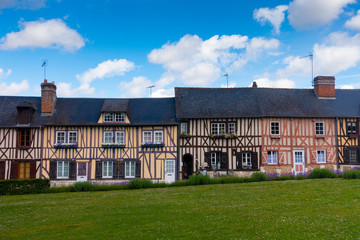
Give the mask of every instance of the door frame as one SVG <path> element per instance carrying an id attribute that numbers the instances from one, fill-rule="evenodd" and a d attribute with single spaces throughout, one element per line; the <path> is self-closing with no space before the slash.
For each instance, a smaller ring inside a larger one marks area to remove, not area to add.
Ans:
<path id="1" fill-rule="evenodd" d="M 305 151 L 303 150 L 293 150 L 293 157 L 294 173 L 296 174 L 300 173 L 304 173 L 305 171 Z M 297 164 L 295 160 L 295 154 L 296 152 L 300 152 L 302 153 L 302 167 L 303 171 L 302 172 L 300 171 L 296 171 L 296 165 L 301 165 L 301 164 Z"/>
<path id="2" fill-rule="evenodd" d="M 171 183 L 176 181 L 176 160 L 174 159 L 166 159 L 164 163 L 164 179 L 165 183 Z M 174 178 L 173 176 L 173 181 L 169 182 L 166 181 L 166 175 L 167 177 L 166 168 L 167 162 L 170 162 L 168 161 L 173 161 L 174 163 L 174 169 L 173 174 Z"/>
<path id="3" fill-rule="evenodd" d="M 76 181 L 83 182 L 88 180 L 88 162 L 76 162 Z M 84 179 L 78 176 L 78 164 L 80 163 L 84 163 L 86 166 L 86 178 Z"/>

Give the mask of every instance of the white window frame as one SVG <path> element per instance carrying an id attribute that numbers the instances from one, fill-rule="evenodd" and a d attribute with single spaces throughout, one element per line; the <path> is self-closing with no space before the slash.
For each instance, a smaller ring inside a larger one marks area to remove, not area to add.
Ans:
<path id="1" fill-rule="evenodd" d="M 125 161 L 125 178 L 135 178 L 136 172 L 136 162 L 134 161 Z M 128 170 L 126 169 L 129 168 Z M 133 174 L 132 172 L 133 169 Z"/>
<path id="2" fill-rule="evenodd" d="M 320 149 L 316 151 L 317 161 L 317 163 L 326 163 L 326 151 L 322 149 Z M 323 152 L 323 159 L 322 162 L 319 158 L 319 152 Z"/>
<path id="3" fill-rule="evenodd" d="M 315 122 L 315 135 L 324 135 L 325 133 L 325 126 L 324 122 Z M 318 127 L 317 124 L 320 124 L 319 128 L 320 128 L 318 131 Z M 320 133 L 318 133 L 319 130 Z"/>
<path id="4" fill-rule="evenodd" d="M 142 132 L 143 138 L 143 142 L 144 144 L 148 142 L 153 142 L 152 135 L 153 132 L 151 131 L 144 131 Z M 150 133 L 150 141 L 145 141 L 145 133 Z"/>
<path id="5" fill-rule="evenodd" d="M 188 122 L 181 122 L 181 134 L 185 133 L 186 135 L 188 132 Z"/>
<path id="6" fill-rule="evenodd" d="M 113 118 L 115 122 L 125 122 L 126 118 L 125 113 L 114 113 L 114 117 Z"/>
<path id="7" fill-rule="evenodd" d="M 113 161 L 103 161 L 102 164 L 102 178 L 113 178 Z M 111 167 L 111 172 L 110 169 L 110 165 Z M 105 169 L 107 170 L 104 170 Z"/>
<path id="8" fill-rule="evenodd" d="M 357 134 L 357 122 L 355 121 L 350 121 L 346 123 L 346 128 L 347 134 Z M 351 128 L 349 133 L 349 130 L 349 124 Z"/>
<path id="9" fill-rule="evenodd" d="M 68 131 L 67 136 L 68 134 L 68 139 L 67 137 L 68 143 L 77 143 L 78 142 L 77 131 Z M 70 137 L 71 133 L 75 133 L 75 141 L 70 142 Z"/>
<path id="10" fill-rule="evenodd" d="M 235 134 L 236 132 L 236 123 L 228 123 L 228 133 Z"/>
<path id="11" fill-rule="evenodd" d="M 224 123 L 211 123 L 211 133 L 214 134 L 225 134 L 226 132 L 226 124 Z M 223 128 L 224 130 L 225 131 L 220 131 L 220 128 Z M 221 126 L 223 127 L 220 127 Z"/>
<path id="12" fill-rule="evenodd" d="M 116 131 L 115 134 L 115 143 L 120 144 L 125 144 L 125 132 L 123 131 Z M 119 142 L 118 140 L 118 135 L 121 135 L 119 136 L 120 140 Z"/>
<path id="13" fill-rule="evenodd" d="M 220 160 L 221 162 L 220 156 L 220 152 L 211 152 L 211 169 L 214 169 L 213 166 L 215 166 L 215 170 L 216 169 L 220 169 Z"/>
<path id="14" fill-rule="evenodd" d="M 69 171 L 70 173 L 69 165 L 69 161 L 57 161 L 57 179 L 68 179 L 69 177 Z M 65 165 L 67 165 L 67 175 L 65 175 Z M 59 165 L 61 165 L 61 173 L 59 176 L 59 169 L 60 169 Z"/>
<path id="15" fill-rule="evenodd" d="M 56 131 L 56 144 L 61 143 L 66 143 L 66 131 Z M 63 133 L 64 135 L 64 141 L 63 142 L 59 142 L 58 139 L 58 135 L 59 133 Z"/>
<path id="16" fill-rule="evenodd" d="M 114 136 L 113 131 L 104 131 L 103 136 L 103 143 L 114 143 Z M 111 141 L 109 142 L 106 141 L 106 136 L 104 136 L 108 133 L 112 134 L 111 135 Z"/>
<path id="17" fill-rule="evenodd" d="M 270 134 L 273 135 L 280 135 L 280 122 L 278 121 L 271 121 L 270 124 Z M 273 126 L 272 125 L 274 124 L 278 124 L 278 131 L 277 129 L 278 133 L 274 133 L 273 130 Z"/>
<path id="18" fill-rule="evenodd" d="M 103 115 L 103 122 L 114 122 L 114 114 L 113 113 L 105 112 Z M 110 117 L 111 115 L 111 120 L 107 120 L 107 116 L 109 116 Z"/>
<path id="19" fill-rule="evenodd" d="M 278 152 L 276 151 L 268 151 L 267 160 L 268 164 L 277 164 L 278 162 Z"/>
<path id="20" fill-rule="evenodd" d="M 164 140 L 163 131 L 154 131 L 154 143 L 157 144 L 161 144 L 163 141 Z M 160 133 L 161 135 L 160 134 L 161 137 L 161 141 L 160 139 L 158 140 L 156 135 Z"/>
<path id="21" fill-rule="evenodd" d="M 250 152 L 243 152 L 241 155 L 241 159 L 242 169 L 252 169 L 252 153 Z M 246 165 L 246 168 L 243 167 Z"/>

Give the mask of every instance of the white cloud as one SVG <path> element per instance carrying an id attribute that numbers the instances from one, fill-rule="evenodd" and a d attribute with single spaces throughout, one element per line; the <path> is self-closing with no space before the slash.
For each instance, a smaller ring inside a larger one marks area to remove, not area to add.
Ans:
<path id="1" fill-rule="evenodd" d="M 0 78 L 5 78 L 9 76 L 12 72 L 11 68 L 10 70 L 9 68 L 5 73 L 4 69 L 0 68 Z"/>
<path id="2" fill-rule="evenodd" d="M 197 86 L 206 86 L 216 81 L 221 75 L 225 71 L 229 72 L 238 70 L 250 61 L 254 61 L 265 52 L 268 50 L 273 50 L 278 48 L 280 44 L 278 40 L 274 39 L 254 38 L 249 40 L 248 36 L 234 35 L 224 35 L 220 37 L 216 35 L 205 41 L 200 38 L 196 35 L 186 35 L 177 42 L 164 44 L 160 49 L 154 49 L 148 55 L 148 59 L 151 63 L 160 64 L 167 70 L 159 82 L 163 87 L 177 80 L 188 85 Z M 168 84 L 165 82 L 169 80 Z"/>
<path id="3" fill-rule="evenodd" d="M 341 85 L 339 86 L 341 90 L 342 89 L 354 89 L 354 86 L 350 84 L 348 85 Z"/>
<path id="4" fill-rule="evenodd" d="M 304 58 L 297 56 L 288 56 L 290 57 L 286 57 L 283 61 L 283 64 L 288 65 L 283 69 L 279 69 L 276 73 L 278 77 L 282 78 L 286 78 L 290 76 L 309 76 L 311 73 L 311 60 L 308 58 Z"/>
<path id="5" fill-rule="evenodd" d="M 332 22 L 333 20 L 337 19 L 339 15 L 343 12 L 343 8 L 349 4 L 357 2 L 355 0 L 295 0 L 290 2 L 288 12 L 288 18 L 290 23 L 294 28 L 299 29 L 309 29 L 319 27 Z"/>
<path id="6" fill-rule="evenodd" d="M 19 26 L 21 30 L 18 32 L 12 32 L 0 39 L 0 49 L 7 50 L 12 50 L 22 48 L 47 48 L 62 49 L 66 51 L 75 51 L 81 48 L 85 45 L 85 42 L 81 35 L 75 30 L 68 27 L 63 20 L 59 19 L 55 19 L 47 20 L 40 19 L 39 21 L 25 22 L 20 22 Z"/>
<path id="7" fill-rule="evenodd" d="M 0 83 L 0 95 L 17 95 L 23 92 L 23 91 L 27 91 L 29 89 L 29 85 L 27 80 L 24 80 L 20 83 L 14 83 L 14 82 L 9 85 L 8 85 L 5 83 Z"/>
<path id="8" fill-rule="evenodd" d="M 17 9 L 23 9 L 36 10 L 45 7 L 45 4 L 47 0 L 1 0 L 0 3 L 0 9 L 14 8 Z"/>
<path id="9" fill-rule="evenodd" d="M 172 88 L 168 89 L 159 89 L 157 90 L 152 93 L 152 97 L 156 98 L 169 97 L 174 97 L 174 89 Z"/>
<path id="10" fill-rule="evenodd" d="M 295 82 L 289 79 L 283 79 L 271 80 L 267 78 L 260 78 L 254 80 L 257 84 L 258 87 L 267 88 L 294 88 L 295 86 Z M 248 86 L 251 87 L 253 83 L 252 83 Z"/>
<path id="11" fill-rule="evenodd" d="M 358 14 L 352 17 L 352 18 L 345 22 L 345 25 L 344 25 L 346 28 L 358 31 L 360 31 L 360 10 L 358 10 L 357 13 Z"/>
<path id="12" fill-rule="evenodd" d="M 253 15 L 254 19 L 264 25 L 268 21 L 273 27 L 274 32 L 277 34 L 281 33 L 280 32 L 280 27 L 282 23 L 284 20 L 285 16 L 284 12 L 288 9 L 288 5 L 280 5 L 276 7 L 271 9 L 269 8 L 263 8 L 255 9 Z"/>
<path id="13" fill-rule="evenodd" d="M 228 85 L 228 86 L 225 84 L 221 84 L 221 88 L 235 88 L 236 86 L 236 82 L 231 81 Z"/>
<path id="14" fill-rule="evenodd" d="M 150 90 L 146 88 L 152 85 L 152 82 L 148 79 L 147 78 L 142 76 L 137 76 L 139 77 L 134 77 L 131 82 L 126 82 L 124 81 L 120 83 L 118 87 L 121 91 L 126 92 L 121 96 L 124 97 L 129 97 L 134 98 L 139 97 L 143 97 L 147 94 L 150 94 L 146 92 Z"/>
<path id="15" fill-rule="evenodd" d="M 57 84 L 57 95 L 60 96 L 75 96 L 79 94 L 79 89 L 72 89 L 72 84 L 70 83 L 61 82 Z M 89 95 L 91 95 L 91 92 L 88 91 Z M 93 91 L 95 90 L 94 88 Z"/>

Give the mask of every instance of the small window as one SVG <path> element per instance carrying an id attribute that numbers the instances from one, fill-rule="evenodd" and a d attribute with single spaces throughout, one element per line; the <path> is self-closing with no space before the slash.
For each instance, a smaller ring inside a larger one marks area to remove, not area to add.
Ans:
<path id="1" fill-rule="evenodd" d="M 125 133 L 122 131 L 117 131 L 116 134 L 116 143 L 120 144 L 124 144 L 125 142 Z"/>
<path id="2" fill-rule="evenodd" d="M 225 123 L 212 123 L 211 126 L 211 130 L 212 134 L 225 134 L 226 130 L 226 126 Z"/>
<path id="3" fill-rule="evenodd" d="M 65 143 L 65 131 L 57 131 L 56 134 L 56 143 Z"/>
<path id="4" fill-rule="evenodd" d="M 31 133 L 30 129 L 20 129 L 18 133 L 19 134 L 18 138 L 19 136 L 19 147 L 30 147 L 31 145 Z"/>
<path id="5" fill-rule="evenodd" d="M 349 162 L 352 163 L 357 163 L 357 157 L 358 159 L 357 154 L 357 150 L 355 149 L 349 149 Z"/>
<path id="6" fill-rule="evenodd" d="M 233 134 L 235 134 L 236 130 L 235 129 L 235 125 L 236 127 L 235 123 L 229 123 L 228 126 L 228 133 Z"/>
<path id="7" fill-rule="evenodd" d="M 104 113 L 104 122 L 113 122 L 114 120 L 114 118 L 113 113 Z"/>
<path id="8" fill-rule="evenodd" d="M 324 122 L 316 122 L 315 125 L 315 134 L 318 135 L 324 135 Z"/>
<path id="9" fill-rule="evenodd" d="M 155 131 L 154 134 L 154 143 L 159 144 L 163 142 L 163 132 L 161 131 Z"/>
<path id="10" fill-rule="evenodd" d="M 113 161 L 104 161 L 102 162 L 103 164 L 102 168 L 103 172 L 103 178 L 112 178 L 113 176 Z"/>
<path id="11" fill-rule="evenodd" d="M 181 134 L 187 134 L 188 132 L 188 123 L 186 122 L 182 122 L 181 125 Z"/>
<path id="12" fill-rule="evenodd" d="M 271 122 L 271 135 L 280 135 L 280 122 Z"/>
<path id="13" fill-rule="evenodd" d="M 69 162 L 67 161 L 58 161 L 57 164 L 57 178 L 68 178 L 69 176 Z"/>
<path id="14" fill-rule="evenodd" d="M 357 123 L 355 122 L 347 122 L 347 133 L 350 134 L 358 134 L 357 129 Z"/>
<path id="15" fill-rule="evenodd" d="M 75 131 L 69 131 L 68 134 L 68 143 L 77 143 L 77 132 Z"/>
<path id="16" fill-rule="evenodd" d="M 152 131 L 143 131 L 143 143 L 148 143 L 152 142 Z"/>
<path id="17" fill-rule="evenodd" d="M 249 152 L 243 152 L 242 155 L 242 168 L 245 169 L 252 169 L 251 157 L 251 153 Z"/>
<path id="18" fill-rule="evenodd" d="M 125 122 L 125 113 L 115 113 L 115 121 L 118 122 Z"/>
<path id="19" fill-rule="evenodd" d="M 278 154 L 278 152 L 276 151 L 268 151 L 268 164 L 277 164 Z"/>
<path id="20" fill-rule="evenodd" d="M 134 178 L 135 176 L 135 161 L 125 161 L 125 178 Z"/>
<path id="21" fill-rule="evenodd" d="M 31 110 L 28 108 L 18 108 L 18 123 L 21 124 L 30 124 L 31 120 Z"/>
<path id="22" fill-rule="evenodd" d="M 107 143 L 113 143 L 113 132 L 109 131 L 105 131 L 104 134 L 104 141 L 102 142 Z"/>
<path id="23" fill-rule="evenodd" d="M 326 163 L 326 154 L 325 150 L 317 150 L 317 162 L 320 163 Z"/>
<path id="24" fill-rule="evenodd" d="M 212 152 L 211 155 L 211 169 L 220 169 L 220 152 Z"/>

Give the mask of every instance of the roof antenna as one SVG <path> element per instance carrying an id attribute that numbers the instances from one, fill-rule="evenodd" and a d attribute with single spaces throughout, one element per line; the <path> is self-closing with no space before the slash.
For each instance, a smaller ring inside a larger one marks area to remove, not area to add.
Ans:
<path id="1" fill-rule="evenodd" d="M 156 87 L 154 86 L 156 85 L 153 85 L 146 88 L 149 88 L 150 92 L 150 99 L 152 95 L 152 88 Z"/>
<path id="2" fill-rule="evenodd" d="M 44 67 L 44 80 L 46 80 L 46 71 L 47 59 L 43 59 L 42 62 L 43 62 L 42 65 L 43 69 Z"/>
<path id="3" fill-rule="evenodd" d="M 310 58 L 312 64 L 311 67 L 311 73 L 312 71 L 311 80 L 312 86 L 314 86 L 313 71 L 314 66 L 313 59 L 313 53 L 311 52 L 309 52 L 309 55 L 299 58 L 301 59 L 306 58 Z"/>
<path id="4" fill-rule="evenodd" d="M 227 89 L 228 87 L 228 74 L 227 73 L 222 76 L 225 77 L 226 77 L 227 83 Z"/>

